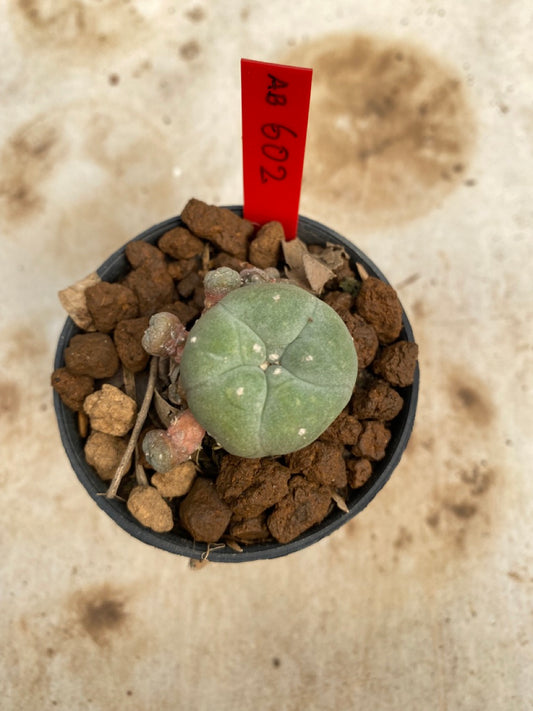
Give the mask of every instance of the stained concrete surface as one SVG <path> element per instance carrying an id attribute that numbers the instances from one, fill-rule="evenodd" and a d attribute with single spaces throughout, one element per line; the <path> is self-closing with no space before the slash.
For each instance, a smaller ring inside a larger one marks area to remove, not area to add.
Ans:
<path id="1" fill-rule="evenodd" d="M 531 263 L 533 160 L 532 58 L 529 49 L 533 11 L 525 0 L 330 2 L 160 2 L 109 0 L 13 0 L 0 8 L 0 271 L 0 406 L 2 547 L 0 705 L 6 709 L 179 709 L 388 710 L 519 711 L 533 708 L 532 425 Z M 73 475 L 60 443 L 48 385 L 55 344 L 64 319 L 56 292 L 90 272 L 125 241 L 152 224 L 179 212 L 190 196 L 221 205 L 241 202 L 239 57 L 313 66 L 314 79 L 301 211 L 347 235 L 378 264 L 398 290 L 419 341 L 422 385 L 414 435 L 397 471 L 369 508 L 326 540 L 288 558 L 240 565 L 212 564 L 192 571 L 187 560 L 144 546 L 116 527 L 90 500 Z"/>

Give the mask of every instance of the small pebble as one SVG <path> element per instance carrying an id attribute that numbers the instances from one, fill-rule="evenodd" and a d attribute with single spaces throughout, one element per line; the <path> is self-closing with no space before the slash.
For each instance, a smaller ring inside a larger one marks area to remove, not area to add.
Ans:
<path id="1" fill-rule="evenodd" d="M 358 312 L 367 322 L 373 326 L 381 343 L 389 344 L 399 337 L 402 326 L 402 308 L 395 290 L 388 284 L 374 277 L 369 277 L 363 281 L 356 299 L 356 307 Z"/>
<path id="2" fill-rule="evenodd" d="M 406 341 L 399 341 L 384 348 L 382 352 L 373 364 L 373 369 L 376 374 L 380 375 L 393 386 L 400 387 L 405 387 L 413 383 L 415 370 L 418 357 L 418 344 Z"/>
<path id="3" fill-rule="evenodd" d="M 67 407 L 75 411 L 79 411 L 83 409 L 83 404 L 86 397 L 94 391 L 94 378 L 84 375 L 75 375 L 69 372 L 66 367 L 55 369 L 51 377 L 51 384 Z"/>
<path id="4" fill-rule="evenodd" d="M 180 464 L 164 473 L 158 472 L 153 475 L 151 481 L 152 485 L 156 487 L 160 494 L 166 498 L 185 496 L 191 488 L 196 475 L 196 468 L 193 462 L 189 460 Z"/>
<path id="5" fill-rule="evenodd" d="M 249 250 L 250 254 L 250 262 L 261 269 L 265 269 L 271 267 L 276 267 L 281 256 L 281 244 L 285 237 L 283 227 L 279 222 L 273 221 L 263 225 L 258 231 L 256 237 L 251 241 Z"/>
<path id="6" fill-rule="evenodd" d="M 132 428 L 135 422 L 137 411 L 137 407 L 135 401 L 114 385 L 104 384 L 101 389 L 93 393 L 86 398 L 84 404 L 84 410 L 89 417 L 92 429 L 119 437 L 128 433 Z"/>
<path id="7" fill-rule="evenodd" d="M 106 481 L 112 479 L 127 447 L 127 439 L 122 438 L 94 430 L 89 436 L 84 448 L 85 456 L 88 464 L 94 467 L 101 479 Z"/>
<path id="8" fill-rule="evenodd" d="M 65 364 L 69 372 L 76 375 L 86 375 L 96 379 L 112 377 L 119 367 L 119 359 L 113 341 L 109 335 L 98 332 L 93 332 L 74 335 L 70 340 L 64 352 Z"/>
<path id="9" fill-rule="evenodd" d="M 296 476 L 289 481 L 289 492 L 275 507 L 268 519 L 268 527 L 273 537 L 280 543 L 288 543 L 315 524 L 323 520 L 329 509 L 331 501 L 331 494 L 329 488 L 308 480 L 302 476 Z"/>
<path id="10" fill-rule="evenodd" d="M 197 477 L 191 489 L 180 505 L 179 511 L 181 524 L 190 534 L 194 540 L 211 543 L 218 541 L 224 533 L 231 519 L 232 511 L 220 498 L 212 481 L 204 477 Z"/>
<path id="11" fill-rule="evenodd" d="M 390 430 L 388 430 L 382 422 L 374 421 L 366 421 L 363 426 L 363 430 L 356 445 L 352 449 L 352 453 L 358 457 L 363 457 L 373 461 L 378 461 L 384 458 L 386 452 L 386 448 L 391 436 Z"/>
<path id="12" fill-rule="evenodd" d="M 154 488 L 150 486 L 137 486 L 131 492 L 128 498 L 127 507 L 131 514 L 143 525 L 157 532 L 161 533 L 171 531 L 174 525 L 172 511 L 159 492 Z"/>

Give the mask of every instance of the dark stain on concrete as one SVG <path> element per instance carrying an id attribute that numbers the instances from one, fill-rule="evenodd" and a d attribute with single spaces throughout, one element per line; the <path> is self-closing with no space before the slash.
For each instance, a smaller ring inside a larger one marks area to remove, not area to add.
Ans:
<path id="1" fill-rule="evenodd" d="M 5 339 L 6 346 L 5 355 L 7 365 L 15 366 L 23 364 L 37 368 L 46 356 L 46 334 L 43 325 L 39 323 L 33 323 L 28 318 L 28 321 L 16 323 L 2 331 L 2 335 Z"/>
<path id="2" fill-rule="evenodd" d="M 69 63 L 99 61 L 101 55 L 129 43 L 141 33 L 148 31 L 146 21 L 133 4 L 119 0 L 107 0 L 104 7 L 97 3 L 88 3 L 81 0 L 14 0 L 10 5 L 11 23 L 18 40 L 31 51 L 46 52 L 47 58 L 52 60 L 60 57 L 65 49 L 69 52 Z"/>
<path id="3" fill-rule="evenodd" d="M 197 41 L 191 40 L 181 45 L 179 49 L 179 53 L 181 58 L 187 61 L 191 61 L 195 59 L 200 53 L 201 49 Z"/>
<path id="4" fill-rule="evenodd" d="M 406 527 L 400 526 L 397 536 L 393 543 L 394 548 L 398 550 L 408 547 L 413 541 L 413 535 Z"/>
<path id="5" fill-rule="evenodd" d="M 468 519 L 475 515 L 479 508 L 475 505 L 466 501 L 456 503 L 452 502 L 445 502 L 444 507 L 453 513 L 457 518 L 464 519 Z"/>
<path id="6" fill-rule="evenodd" d="M 459 72 L 429 50 L 403 40 L 361 35 L 334 35 L 298 46 L 282 59 L 288 63 L 312 67 L 314 72 L 303 188 L 303 194 L 329 201 L 357 216 L 354 227 L 368 230 L 413 219 L 434 209 L 450 192 L 463 183 L 474 143 L 476 124 L 465 85 Z"/>
<path id="7" fill-rule="evenodd" d="M 76 102 L 39 115 L 17 128 L 0 150 L 0 221 L 10 226 L 3 231 L 7 239 L 14 238 L 16 231 L 10 228 L 17 224 L 41 221 L 49 211 L 53 211 L 54 227 L 50 232 L 46 250 L 42 255 L 41 269 L 53 261 L 55 269 L 60 265 L 79 266 L 82 251 L 93 250 L 95 255 L 107 253 L 98 249 L 101 244 L 110 251 L 135 232 L 123 232 L 121 225 L 125 215 L 119 216 L 115 206 L 133 201 L 137 204 L 147 204 L 147 215 L 159 216 L 170 213 L 175 186 L 170 177 L 174 159 L 168 148 L 162 129 L 147 117 L 108 100 L 104 106 L 100 103 Z M 78 190 L 65 202 L 57 187 L 71 171 L 76 171 L 80 162 L 94 166 L 99 176 L 99 184 L 77 182 Z M 137 225 L 132 222 L 128 230 L 137 229 Z M 59 199 L 62 210 L 55 210 Z M 76 126 L 77 135 L 73 134 L 72 126 Z"/>
<path id="8" fill-rule="evenodd" d="M 438 511 L 433 511 L 425 519 L 428 526 L 432 528 L 437 528 L 439 524 L 440 520 L 440 515 Z"/>
<path id="9" fill-rule="evenodd" d="M 449 393 L 454 411 L 464 422 L 471 422 L 477 426 L 484 427 L 491 425 L 494 417 L 494 406 L 488 393 L 486 385 L 478 379 L 467 372 L 458 369 L 452 373 L 450 378 Z"/>
<path id="10" fill-rule="evenodd" d="M 458 470 L 453 476 L 449 476 L 447 482 L 435 496 L 434 504 L 425 519 L 426 524 L 434 534 L 451 540 L 454 547 L 460 550 L 464 549 L 472 531 L 486 531 L 492 519 L 493 499 L 489 494 L 494 488 L 497 481 L 495 469 L 486 462 L 482 461 Z"/>
<path id="11" fill-rule="evenodd" d="M 42 190 L 43 183 L 51 173 L 56 163 L 64 155 L 64 146 L 58 129 L 40 116 L 21 126 L 7 141 L 0 153 L 0 209 L 7 218 L 15 220 L 37 211 L 43 206 L 44 200 Z"/>
<path id="12" fill-rule="evenodd" d="M 110 641 L 111 637 L 124 631 L 129 615 L 126 609 L 126 603 L 125 596 L 118 590 L 108 585 L 104 585 L 98 588 L 80 591 L 73 596 L 72 605 L 77 623 L 83 634 L 88 635 L 97 645 L 105 645 Z"/>
<path id="13" fill-rule="evenodd" d="M 0 380 L 0 419 L 5 417 L 10 419 L 16 416 L 20 410 L 21 402 L 21 392 L 19 386 L 15 382 L 7 380 Z"/>
<path id="14" fill-rule="evenodd" d="M 474 464 L 471 469 L 464 470 L 460 472 L 460 478 L 463 483 L 467 485 L 470 495 L 474 497 L 480 496 L 486 494 L 493 485 L 495 477 L 493 470 L 487 467 L 486 463 L 483 462 Z"/>
<path id="15" fill-rule="evenodd" d="M 204 20 L 206 16 L 205 10 L 200 6 L 195 6 L 185 12 L 186 17 L 193 22 L 200 22 Z"/>

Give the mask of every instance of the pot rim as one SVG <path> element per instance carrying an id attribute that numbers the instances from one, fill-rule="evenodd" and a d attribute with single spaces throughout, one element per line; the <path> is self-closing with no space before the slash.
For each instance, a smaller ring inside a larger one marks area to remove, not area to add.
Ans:
<path id="1" fill-rule="evenodd" d="M 129 512 L 122 500 L 105 498 L 108 486 L 85 461 L 83 441 L 78 432 L 75 413 L 64 404 L 55 389 L 53 393 L 55 411 L 62 443 L 76 476 L 96 504 L 125 531 L 142 542 L 171 553 L 195 559 L 207 558 L 213 562 L 244 562 L 285 556 L 307 547 L 331 534 L 363 510 L 384 486 L 399 463 L 413 429 L 419 391 L 419 367 L 417 362 L 413 384 L 400 390 L 404 403 L 401 411 L 390 425 L 391 437 L 384 460 L 374 463 L 372 476 L 362 487 L 350 491 L 347 501 L 349 511 L 345 513 L 335 506 L 322 522 L 307 530 L 291 542 L 284 544 L 273 542 L 243 545 L 243 551 L 239 552 L 226 545 L 199 543 L 171 532 L 158 533 L 141 525 Z M 334 230 L 311 218 L 299 216 L 298 235 L 308 244 L 334 243 L 343 246 L 353 261 L 360 262 L 370 275 L 389 283 L 377 266 L 354 244 Z M 185 225 L 177 215 L 150 227 L 111 254 L 96 271 L 104 281 L 115 281 L 129 266 L 125 256 L 126 245 L 134 241 L 145 240 L 153 243 L 168 230 Z M 68 316 L 59 337 L 54 360 L 54 369 L 64 366 L 64 351 L 71 337 L 81 331 Z M 402 338 L 415 342 L 412 328 L 402 304 Z M 242 206 L 225 207 L 242 216 Z"/>

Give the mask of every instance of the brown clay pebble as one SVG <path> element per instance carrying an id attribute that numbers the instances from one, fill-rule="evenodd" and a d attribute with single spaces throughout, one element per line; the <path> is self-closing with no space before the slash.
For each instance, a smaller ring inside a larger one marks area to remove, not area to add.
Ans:
<path id="1" fill-rule="evenodd" d="M 244 261 L 247 257 L 249 240 L 253 234 L 254 228 L 252 223 L 240 217 L 226 208 L 222 208 L 210 205 L 193 198 L 186 205 L 181 215 L 182 219 L 194 234 L 209 241 L 222 250 Z"/>
<path id="2" fill-rule="evenodd" d="M 66 368 L 72 373 L 78 375 L 87 375 L 96 379 L 112 377 L 119 367 L 119 359 L 113 341 L 109 335 L 97 332 L 78 334 L 72 337 L 64 353 Z"/>
<path id="3" fill-rule="evenodd" d="M 84 404 L 84 410 L 89 417 L 91 426 L 95 430 L 120 437 L 128 433 L 132 428 L 135 422 L 137 411 L 137 407 L 135 401 L 114 385 L 103 384 L 101 389 L 93 393 L 86 398 Z"/>
<path id="4" fill-rule="evenodd" d="M 125 250 L 126 257 L 134 270 L 140 267 L 157 268 L 165 265 L 165 255 L 156 247 L 150 243 L 142 240 L 136 240 L 127 244 Z"/>
<path id="5" fill-rule="evenodd" d="M 325 294 L 324 301 L 336 311 L 340 314 L 342 312 L 350 311 L 353 305 L 354 298 L 351 293 L 342 291 L 332 291 Z"/>
<path id="6" fill-rule="evenodd" d="M 205 302 L 205 292 L 204 287 L 202 283 L 195 288 L 190 303 L 201 310 L 204 308 Z"/>
<path id="7" fill-rule="evenodd" d="M 138 299 L 140 315 L 146 315 L 150 316 L 157 312 L 165 304 L 174 301 L 175 292 L 174 281 L 165 266 L 150 266 L 146 265 L 134 269 L 126 278 L 124 283 L 134 291 Z"/>
<path id="8" fill-rule="evenodd" d="M 391 387 L 386 381 L 378 378 L 373 378 L 362 386 L 356 385 L 355 391 L 351 401 L 352 414 L 359 419 L 364 420 L 374 420 L 389 421 L 395 418 L 401 410 L 403 405 L 403 399 L 398 392 Z"/>
<path id="9" fill-rule="evenodd" d="M 159 240 L 158 245 L 159 249 L 174 259 L 178 260 L 191 258 L 202 254 L 204 243 L 187 229 L 183 227 L 177 227 L 165 233 Z"/>
<path id="10" fill-rule="evenodd" d="M 94 391 L 94 380 L 91 376 L 71 374 L 64 366 L 55 370 L 51 377 L 51 385 L 58 394 L 66 406 L 75 411 L 80 411 L 83 407 L 83 403 L 86 397 Z"/>
<path id="11" fill-rule="evenodd" d="M 288 543 L 315 524 L 323 520 L 327 514 L 330 506 L 331 498 L 329 489 L 306 479 L 302 476 L 294 476 L 289 483 L 289 492 L 275 507 L 268 519 L 268 527 L 273 537 L 280 543 Z"/>
<path id="12" fill-rule="evenodd" d="M 190 297 L 198 286 L 202 285 L 203 281 L 197 272 L 192 272 L 179 281 L 178 286 L 178 292 L 181 297 L 186 298 Z"/>
<path id="13" fill-rule="evenodd" d="M 276 267 L 281 255 L 281 244 L 285 238 L 283 227 L 278 221 L 273 221 L 263 225 L 258 231 L 256 236 L 251 242 L 249 248 L 249 259 L 252 264 L 261 269 L 265 269 L 271 267 Z"/>
<path id="14" fill-rule="evenodd" d="M 358 459 L 353 459 L 349 460 L 347 465 L 348 473 L 348 483 L 351 488 L 358 488 L 364 485 L 372 475 L 372 463 L 367 459 L 362 458 Z"/>
<path id="15" fill-rule="evenodd" d="M 270 533 L 268 529 L 266 515 L 262 514 L 256 517 L 241 520 L 236 517 L 232 518 L 228 531 L 229 535 L 238 541 L 249 544 L 263 542 L 270 538 Z"/>
<path id="16" fill-rule="evenodd" d="M 191 489 L 180 505 L 179 512 L 181 524 L 196 541 L 211 543 L 218 541 L 224 533 L 231 519 L 232 511 L 220 498 L 212 481 L 204 477 L 197 477 Z"/>
<path id="17" fill-rule="evenodd" d="M 210 269 L 216 269 L 222 267 L 228 267 L 238 272 L 255 265 L 237 258 L 225 252 L 221 252 L 217 255 L 216 255 L 210 263 Z"/>
<path id="18" fill-rule="evenodd" d="M 406 341 L 399 341 L 389 346 L 385 347 L 373 365 L 373 369 L 376 374 L 380 375 L 392 385 L 398 387 L 405 387 L 412 384 L 418 356 L 418 344 Z"/>
<path id="19" fill-rule="evenodd" d="M 199 314 L 201 309 L 189 303 L 186 303 L 182 301 L 176 301 L 172 303 L 164 305 L 161 309 L 161 311 L 172 313 L 178 317 L 183 324 L 186 324 L 197 317 Z"/>
<path id="20" fill-rule="evenodd" d="M 127 439 L 110 435 L 102 432 L 92 431 L 84 447 L 85 456 L 88 464 L 96 470 L 101 479 L 111 481 L 127 447 Z"/>
<path id="21" fill-rule="evenodd" d="M 289 468 L 294 473 L 301 473 L 310 480 L 322 485 L 340 488 L 346 486 L 346 467 L 343 455 L 344 447 L 329 442 L 315 441 L 306 447 L 288 455 L 287 459 Z"/>
<path id="22" fill-rule="evenodd" d="M 334 421 L 320 437 L 319 439 L 323 441 L 331 442 L 338 445 L 353 445 L 357 443 L 362 430 L 362 426 L 358 419 L 344 410 L 339 415 Z"/>
<path id="23" fill-rule="evenodd" d="M 191 488 L 196 474 L 196 469 L 195 464 L 189 460 L 180 464 L 164 473 L 155 473 L 151 479 L 151 484 L 156 487 L 160 494 L 167 498 L 171 498 L 185 496 Z"/>
<path id="24" fill-rule="evenodd" d="M 399 337 L 402 326 L 402 309 L 395 290 L 388 284 L 374 277 L 369 277 L 363 281 L 356 299 L 356 307 L 358 312 L 367 322 L 373 326 L 378 336 L 379 341 L 386 344 L 391 343 Z"/>
<path id="25" fill-rule="evenodd" d="M 339 310 L 339 314 L 353 338 L 358 358 L 358 366 L 360 369 L 368 367 L 375 357 L 378 349 L 379 343 L 377 334 L 374 328 L 359 315 L 345 310 Z"/>
<path id="26" fill-rule="evenodd" d="M 150 486 L 136 486 L 131 492 L 128 498 L 127 507 L 131 514 L 143 525 L 157 532 L 163 533 L 172 530 L 174 523 L 171 509 L 156 489 Z"/>
<path id="27" fill-rule="evenodd" d="M 138 304 L 137 299 L 133 291 L 125 286 L 117 283 L 100 282 L 87 288 L 85 292 L 87 307 L 92 318 L 97 331 L 108 333 L 113 330 L 119 321 L 123 319 L 135 318 L 138 314 Z"/>
<path id="28" fill-rule="evenodd" d="M 255 517 L 279 501 L 288 493 L 287 483 L 290 476 L 290 471 L 278 462 L 269 460 L 248 459 L 227 455 L 222 460 L 220 467 L 220 472 L 216 482 L 216 489 L 222 499 L 232 510 L 236 515 L 242 518 L 251 518 Z"/>
<path id="29" fill-rule="evenodd" d="M 386 451 L 386 447 L 390 439 L 391 433 L 382 422 L 375 421 L 368 421 L 363 424 L 363 431 L 357 444 L 352 448 L 352 452 L 355 456 L 367 458 L 372 461 L 380 461 L 385 455 Z"/>
<path id="30" fill-rule="evenodd" d="M 245 458 L 227 454 L 222 459 L 220 465 L 216 485 L 218 493 L 222 497 L 228 502 L 236 498 L 252 484 L 257 473 L 261 465 L 261 459 L 255 458 Z"/>
<path id="31" fill-rule="evenodd" d="M 116 349 L 120 360 L 127 369 L 134 373 L 142 371 L 148 364 L 149 356 L 142 346 L 141 340 L 143 335 L 149 324 L 149 317 L 144 316 L 136 319 L 127 319 L 119 322 L 115 328 L 113 336 Z"/>
<path id="32" fill-rule="evenodd" d="M 197 258 L 191 258 L 168 262 L 167 269 L 169 273 L 174 280 L 179 281 L 192 272 L 198 272 L 200 265 L 200 260 Z"/>

